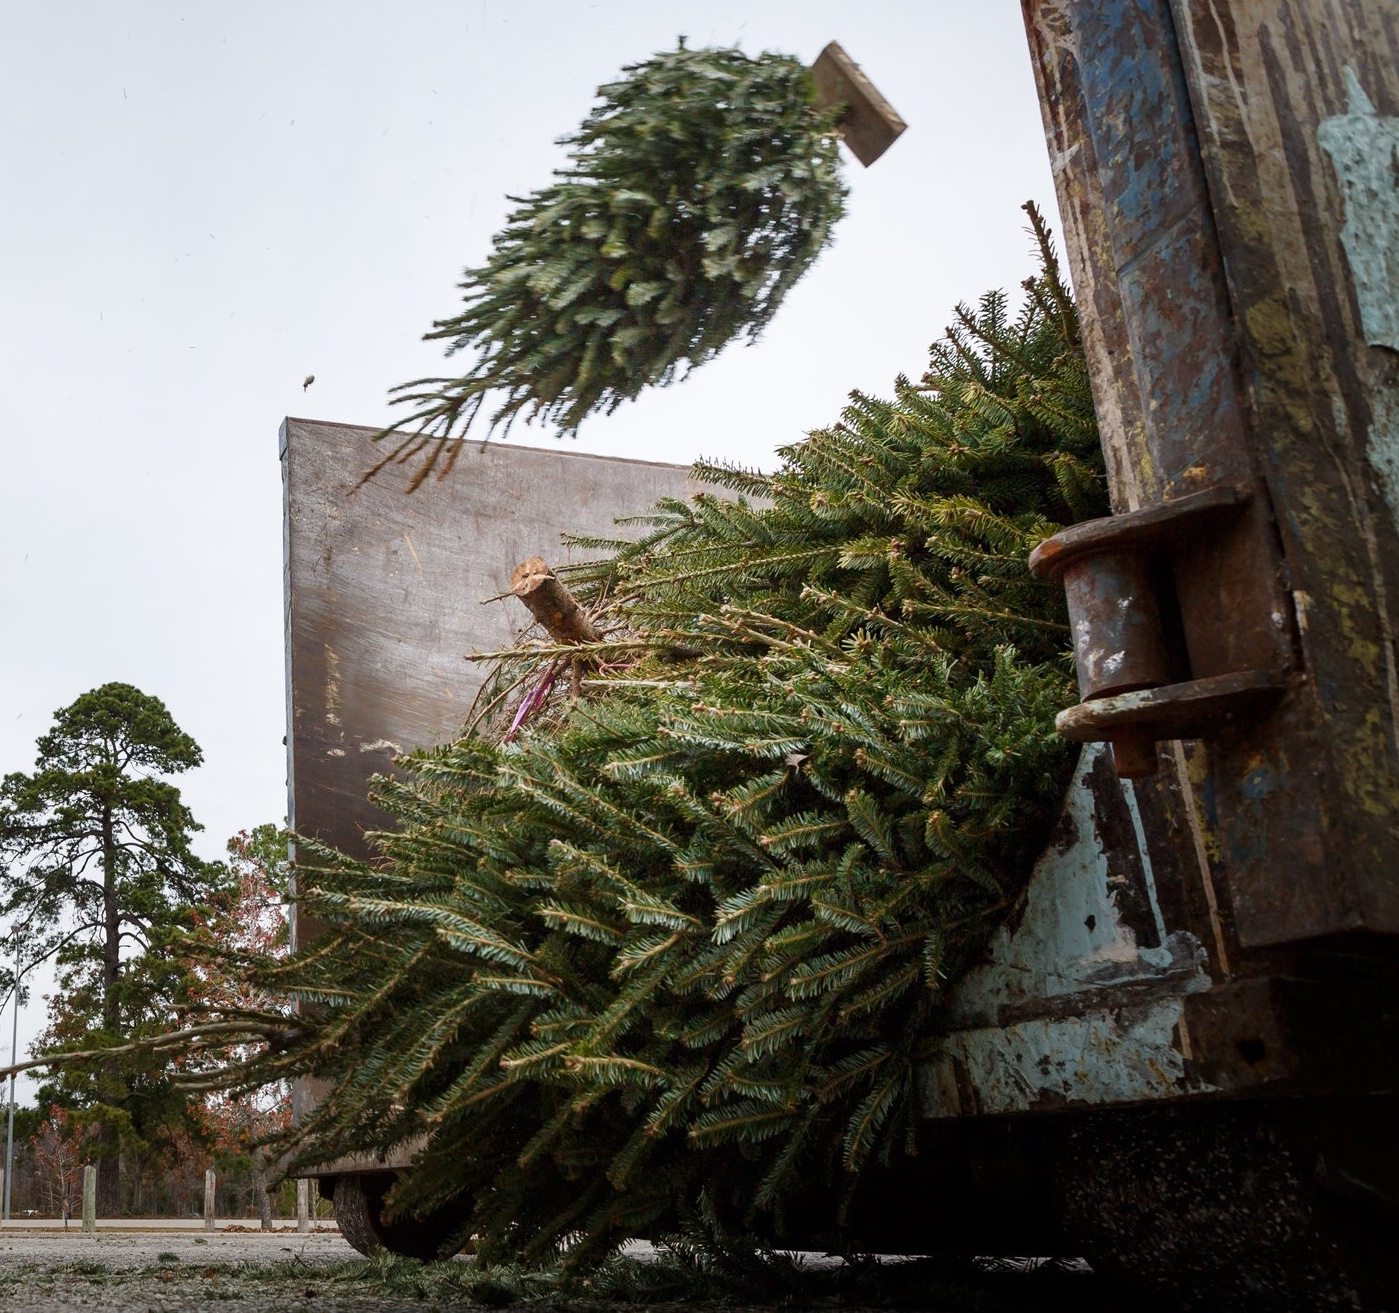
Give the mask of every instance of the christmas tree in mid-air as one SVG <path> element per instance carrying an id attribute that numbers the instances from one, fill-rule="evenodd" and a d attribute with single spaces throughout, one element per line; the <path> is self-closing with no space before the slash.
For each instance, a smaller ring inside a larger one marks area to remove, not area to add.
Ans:
<path id="1" fill-rule="evenodd" d="M 487 429 L 535 416 L 571 434 L 590 413 L 609 413 L 650 385 L 663 385 L 709 359 L 737 337 L 755 338 L 828 242 L 844 207 L 845 190 L 839 176 L 837 121 L 844 106 L 818 107 L 813 73 L 792 57 L 767 53 L 752 58 L 735 49 L 692 49 L 682 44 L 623 70 L 624 77 L 599 89 L 599 101 L 577 133 L 564 139 L 570 160 L 549 185 L 518 200 L 485 265 L 466 270 L 461 281 L 465 306 L 428 333 L 468 361 L 460 376 L 417 379 L 394 390 L 410 411 L 394 428 L 402 434 L 384 463 L 426 451 L 411 487 L 460 446 L 446 441 L 469 430 L 485 406 Z"/>

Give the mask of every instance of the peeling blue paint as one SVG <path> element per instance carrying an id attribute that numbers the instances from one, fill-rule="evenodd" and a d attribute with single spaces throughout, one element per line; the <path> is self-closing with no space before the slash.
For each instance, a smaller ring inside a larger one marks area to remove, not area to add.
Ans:
<path id="1" fill-rule="evenodd" d="M 1100 1009 L 1062 1019 L 1037 1019 L 993 1030 L 961 1032 L 948 1038 L 944 1053 L 924 1075 L 924 1106 L 933 1117 L 969 1113 L 1002 1115 L 1066 1105 L 1139 1103 L 1171 1098 L 1187 1092 L 1208 1093 L 1213 1087 L 1199 1081 L 1188 1082 L 1185 1060 L 1174 1042 L 1184 1011 L 1179 997 L 1111 1010 Z M 962 1107 L 962 1090 L 968 1086 L 975 1092 L 976 1107 Z"/>
<path id="2" fill-rule="evenodd" d="M 1318 141 L 1334 165 L 1345 198 L 1346 216 L 1340 235 L 1350 266 L 1367 343 L 1399 351 L 1399 118 L 1380 117 L 1351 67 L 1343 71 L 1348 93 L 1348 112 L 1325 119 L 1318 127 Z"/>
<path id="3" fill-rule="evenodd" d="M 1204 947 L 1185 931 L 1167 935 L 1133 790 L 1125 789 L 1160 947 L 1142 946 L 1121 913 L 1112 874 L 1095 825 L 1095 803 L 1088 783 L 1104 745 L 1094 744 L 1083 751 L 1066 802 L 1062 833 L 1071 838 L 1047 850 L 1035 868 L 1019 922 L 996 931 L 984 960 L 958 983 L 949 1011 L 950 1031 L 939 1054 L 924 1071 L 923 1096 L 926 1115 L 943 1118 L 971 1112 L 1006 1113 L 1062 1103 L 1105 1104 L 1170 1097 L 1187 1092 L 1185 1064 L 1176 1039 L 1184 995 L 1209 989 Z M 1098 991 L 1111 987 L 1120 1001 L 1104 1007 Z"/>
<path id="4" fill-rule="evenodd" d="M 1399 118 L 1380 116 L 1351 67 L 1343 70 L 1348 93 L 1348 112 L 1325 119 L 1318 127 L 1318 143 L 1332 160 L 1344 198 L 1345 218 L 1340 235 L 1350 268 L 1365 339 L 1372 346 L 1399 352 Z M 1366 451 L 1395 525 L 1399 529 L 1399 400 L 1389 388 L 1371 394 L 1371 423 Z"/>
<path id="5" fill-rule="evenodd" d="M 1179 208 L 1183 201 L 1174 185 L 1180 143 L 1174 133 L 1164 132 L 1151 138 L 1150 148 L 1144 148 L 1142 122 L 1175 122 L 1161 115 L 1161 105 L 1186 106 L 1186 87 L 1167 62 L 1153 57 L 1152 46 L 1170 26 L 1162 0 L 1104 5 L 1093 23 L 1079 30 L 1079 71 L 1086 102 L 1085 122 L 1089 125 L 1101 166 L 1121 180 L 1112 190 L 1114 223 L 1133 249 L 1144 240 L 1150 244 L 1161 230 L 1161 215 Z"/>

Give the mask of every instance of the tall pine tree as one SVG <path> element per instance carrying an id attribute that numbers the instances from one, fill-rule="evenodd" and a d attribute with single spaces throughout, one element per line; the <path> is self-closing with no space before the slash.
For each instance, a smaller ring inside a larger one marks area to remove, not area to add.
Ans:
<path id="1" fill-rule="evenodd" d="M 53 727 L 38 740 L 36 768 L 31 774 L 11 773 L 0 782 L 0 918 L 8 923 L 4 960 L 21 959 L 26 970 L 47 961 L 57 966 L 59 988 L 51 999 L 45 1046 L 83 1049 L 114 1044 L 165 1026 L 187 971 L 172 948 L 196 923 L 204 904 L 219 897 L 228 878 L 224 867 L 198 859 L 189 845 L 199 826 L 167 776 L 191 770 L 203 760 L 198 744 L 175 723 L 162 701 L 127 684 L 112 682 L 88 692 L 56 713 Z M 41 1092 L 41 1100 L 83 1109 L 83 1119 L 99 1123 L 99 1206 L 106 1217 L 121 1215 L 121 1148 L 161 1135 L 181 1118 L 186 1101 L 175 1095 L 160 1060 L 129 1057 L 62 1071 Z M 14 984 L 0 968 L 0 988 Z"/>
<path id="2" fill-rule="evenodd" d="M 418 1140 L 416 1166 L 387 1200 L 404 1214 L 460 1207 L 484 1259 L 537 1256 L 566 1244 L 580 1257 L 632 1236 L 703 1222 L 726 1233 L 757 1224 L 781 1234 L 790 1206 L 825 1199 L 830 1224 L 858 1184 L 916 1147 L 916 1072 L 935 1047 L 946 994 L 1021 889 L 1058 809 L 1072 759 L 1052 720 L 1073 693 L 1062 597 L 1030 581 L 1025 556 L 1045 535 L 1107 509 L 1096 428 L 1073 307 L 1033 210 L 1045 264 L 1017 314 L 1001 292 L 961 309 L 920 384 L 899 378 L 891 401 L 855 394 L 838 424 L 784 450 L 775 476 L 704 465 L 698 473 L 731 494 L 662 504 L 643 537 L 570 575 L 604 634 L 584 649 L 527 644 L 502 662 L 479 729 L 447 747 L 408 758 L 406 779 L 380 782 L 377 796 L 401 827 L 378 837 L 380 860 L 360 864 L 326 851 L 299 872 L 306 908 L 331 931 L 309 954 L 274 971 L 279 986 L 314 1005 L 299 1040 L 259 1059 L 246 1081 L 313 1071 L 334 1081 L 334 1092 L 297 1134 L 302 1161 Z"/>

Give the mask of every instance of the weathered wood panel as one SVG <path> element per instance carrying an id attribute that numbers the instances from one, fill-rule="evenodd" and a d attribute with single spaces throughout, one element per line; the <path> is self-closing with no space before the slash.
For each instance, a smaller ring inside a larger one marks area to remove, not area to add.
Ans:
<path id="1" fill-rule="evenodd" d="M 526 609 L 511 596 L 483 607 L 482 600 L 507 592 L 513 567 L 523 559 L 540 554 L 556 565 L 570 558 L 560 544 L 561 533 L 616 535 L 615 518 L 645 512 L 661 498 L 691 491 L 685 467 L 586 455 L 567 448 L 543 449 L 472 443 L 463 451 L 451 476 L 405 496 L 402 474 L 390 468 L 356 491 L 353 485 L 378 456 L 371 429 L 288 418 L 280 430 L 285 502 L 285 593 L 287 649 L 289 814 L 292 827 L 358 857 L 368 854 L 364 833 L 388 822 L 366 799 L 369 778 L 390 770 L 395 754 L 450 739 L 464 720 L 485 671 L 465 655 L 503 647 L 531 622 Z"/>
<path id="2" fill-rule="evenodd" d="M 356 490 L 357 479 L 383 454 L 372 442 L 374 429 L 288 418 L 279 433 L 284 489 L 284 567 L 287 694 L 288 812 L 292 828 L 359 858 L 370 855 L 365 833 L 392 822 L 368 801 L 369 778 L 392 770 L 395 754 L 448 740 L 459 730 L 480 685 L 485 669 L 465 655 L 507 646 L 532 620 L 523 606 L 511 596 L 483 607 L 482 600 L 508 592 L 512 569 L 522 560 L 542 554 L 553 566 L 574 558 L 559 544 L 562 533 L 625 537 L 615 518 L 647 512 L 659 499 L 694 492 L 685 467 L 586 455 L 568 447 L 541 449 L 474 443 L 465 446 L 451 476 L 406 496 L 404 476 L 392 467 Z M 415 1149 L 407 1144 L 386 1157 L 363 1157 L 327 1163 L 307 1174 L 323 1176 L 407 1166 Z M 293 1112 L 299 1121 L 324 1097 L 323 1082 L 305 1077 L 294 1083 Z M 318 927 L 293 911 L 293 943 L 309 943 Z"/>

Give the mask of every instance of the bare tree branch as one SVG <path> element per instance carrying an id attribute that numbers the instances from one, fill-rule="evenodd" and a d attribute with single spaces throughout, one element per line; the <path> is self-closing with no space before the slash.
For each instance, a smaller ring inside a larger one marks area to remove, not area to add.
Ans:
<path id="1" fill-rule="evenodd" d="M 203 1041 L 224 1037 L 221 1044 L 232 1044 L 234 1035 L 247 1037 L 240 1042 L 271 1041 L 284 1042 L 296 1033 L 284 1024 L 274 1025 L 268 1022 L 226 1021 L 209 1023 L 159 1035 L 121 1045 L 69 1051 L 48 1055 L 0 1068 L 0 1081 L 34 1068 L 65 1066 L 80 1062 L 138 1053 L 151 1053 L 182 1047 L 192 1052 L 211 1046 Z"/>

